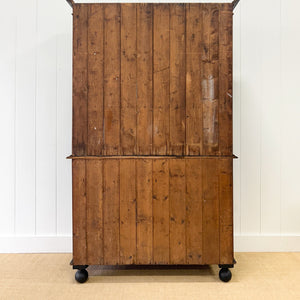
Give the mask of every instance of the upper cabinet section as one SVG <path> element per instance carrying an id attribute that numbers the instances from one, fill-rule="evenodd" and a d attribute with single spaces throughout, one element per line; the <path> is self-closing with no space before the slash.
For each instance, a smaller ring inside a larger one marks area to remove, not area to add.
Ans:
<path id="1" fill-rule="evenodd" d="M 174 155 L 178 156 L 221 155 L 232 155 L 232 4 L 74 4 L 73 21 L 74 30 L 73 45 L 73 156 L 97 155 Z"/>

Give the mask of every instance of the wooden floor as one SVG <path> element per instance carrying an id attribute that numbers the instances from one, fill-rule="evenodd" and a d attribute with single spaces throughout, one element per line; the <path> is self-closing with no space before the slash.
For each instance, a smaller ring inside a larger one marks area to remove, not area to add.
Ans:
<path id="1" fill-rule="evenodd" d="M 266 300 L 273 299 L 300 299 L 300 253 L 237 253 L 235 256 L 238 263 L 233 271 L 233 278 L 231 282 L 226 284 L 219 281 L 217 274 L 218 270 L 217 266 L 206 267 L 196 270 L 189 269 L 181 270 L 164 269 L 160 270 L 121 270 L 92 268 L 89 272 L 91 276 L 86 284 L 76 284 L 74 277 L 75 271 L 69 265 L 71 254 L 0 254 L 1 271 L 0 282 L 0 299 L 106 299 L 192 299 L 262 299 Z"/>

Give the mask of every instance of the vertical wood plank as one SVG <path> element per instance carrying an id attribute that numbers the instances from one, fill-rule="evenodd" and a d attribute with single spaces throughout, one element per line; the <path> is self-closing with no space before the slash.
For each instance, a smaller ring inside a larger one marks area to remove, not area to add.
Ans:
<path id="1" fill-rule="evenodd" d="M 219 191 L 220 223 L 220 264 L 233 264 L 233 204 L 232 200 L 233 194 L 233 179 L 232 175 L 233 163 L 232 159 L 227 158 L 225 159 L 219 159 Z"/>
<path id="2" fill-rule="evenodd" d="M 203 232 L 203 253 L 202 264 L 214 264 L 219 262 L 219 211 L 218 176 L 216 175 L 219 171 L 218 159 L 214 158 L 208 159 L 203 159 L 202 186 L 203 184 L 203 226 L 202 224 Z"/>
<path id="3" fill-rule="evenodd" d="M 186 197 L 185 184 L 185 159 L 170 159 L 170 176 L 169 194 L 170 200 L 170 264 L 182 264 L 186 263 L 186 236 L 185 231 L 186 223 L 185 225 L 186 217 L 186 202 L 185 195 Z"/>
<path id="4" fill-rule="evenodd" d="M 203 4 L 203 28 L 202 37 L 203 41 L 202 56 L 202 78 L 201 82 L 202 90 L 203 118 L 203 155 L 216 155 L 219 149 L 218 138 L 219 138 L 218 125 L 218 108 L 219 86 L 219 14 L 218 5 L 207 4 Z"/>
<path id="5" fill-rule="evenodd" d="M 136 160 L 128 159 L 121 159 L 120 162 L 120 264 L 134 264 L 136 260 L 136 180 L 135 182 L 136 174 Z"/>
<path id="6" fill-rule="evenodd" d="M 5 143 L 5 148 L 4 146 L 0 148 L 0 156 L 6 159 L 2 159 L 1 169 L 6 171 L 0 173 L 0 182 L 1 196 L 6 201 L 0 201 L 0 209 L 3 213 L 0 219 L 0 232 L 1 236 L 6 235 L 13 235 L 15 230 L 15 187 L 15 180 L 16 176 L 15 169 L 15 156 L 16 146 L 15 142 L 16 118 L 16 88 L 15 84 L 16 72 L 16 59 L 15 52 L 17 37 L 17 21 L 15 13 L 16 2 L 6 2 L 6 8 L 0 10 L 1 25 L 0 27 L 1 39 L 3 40 L 1 48 L 0 65 L 1 95 L 0 101 L 3 108 L 0 111 L 0 131 L 2 139 Z"/>
<path id="7" fill-rule="evenodd" d="M 232 51 L 233 49 L 232 44 L 233 16 L 231 6 L 232 5 L 224 4 L 221 8 L 219 12 L 219 74 L 219 103 L 218 107 L 219 111 L 219 153 L 222 155 L 232 155 Z"/>
<path id="8" fill-rule="evenodd" d="M 72 76 L 70 76 L 70 70 L 72 70 L 72 18 L 70 18 L 70 10 L 65 10 L 65 3 L 59 1 L 59 7 L 55 7 L 58 19 L 56 21 L 57 29 L 58 33 L 57 38 L 57 119 L 57 166 L 56 175 L 57 193 L 57 204 L 56 208 L 57 220 L 57 235 L 62 236 L 71 236 L 72 232 L 72 201 L 69 200 L 72 199 L 72 163 L 70 160 L 66 160 L 66 156 L 71 155 L 72 143 L 72 138 L 68 138 L 72 136 Z"/>
<path id="9" fill-rule="evenodd" d="M 156 264 L 169 264 L 170 247 L 169 242 L 169 175 L 169 159 L 154 159 L 153 162 L 153 229 L 153 262 Z"/>
<path id="10" fill-rule="evenodd" d="M 87 110 L 88 94 L 87 96 L 88 85 L 87 81 L 88 75 L 88 57 L 87 53 L 88 49 L 88 6 L 83 4 L 74 5 L 73 16 L 73 155 L 81 156 L 86 155 L 86 147 L 88 139 L 87 136 L 88 133 L 87 128 Z"/>
<path id="11" fill-rule="evenodd" d="M 261 70 L 262 77 L 261 94 L 261 107 L 262 111 L 261 118 L 261 183 L 261 234 L 266 235 L 273 235 L 280 232 L 280 221 L 282 213 L 281 208 L 281 189 L 280 184 L 282 177 L 281 171 L 282 167 L 280 160 L 282 145 L 289 145 L 282 141 L 280 132 L 283 124 L 288 124 L 282 120 L 282 115 L 289 116 L 282 110 L 281 103 L 281 93 L 282 91 L 281 78 L 288 78 L 280 74 L 281 70 L 275 62 L 280 62 L 285 65 L 281 57 L 283 43 L 282 38 L 281 26 L 285 26 L 281 23 L 283 14 L 281 8 L 284 4 L 279 0 L 274 1 L 268 0 L 261 5 L 263 11 L 272 4 L 272 14 L 262 14 L 262 18 L 264 26 L 260 30 L 262 37 L 261 48 L 261 59 L 262 63 Z M 286 130 L 289 132 L 285 135 L 292 133 L 291 137 L 296 133 L 292 130 Z M 297 126 L 287 127 L 290 128 L 299 128 L 300 121 Z M 297 145 L 293 145 L 292 149 L 296 149 Z M 287 151 L 283 151 L 284 155 L 286 155 Z"/>
<path id="12" fill-rule="evenodd" d="M 16 127 L 15 131 L 16 149 L 15 155 L 16 173 L 16 179 L 15 222 L 15 233 L 18 235 L 35 235 L 35 216 L 35 184 L 36 180 L 35 149 L 35 123 L 36 119 L 35 115 L 36 99 L 36 52 L 36 35 L 37 21 L 36 0 L 31 0 L 27 2 L 19 1 L 14 4 L 19 8 L 16 10 L 17 16 L 17 41 L 15 50 L 16 56 L 16 73 L 15 77 L 16 105 Z M 5 25 L 1 16 L 1 22 L 7 30 L 9 29 Z M 6 98 L 2 91 L 2 97 L 7 101 L 11 101 Z M 8 123 L 2 128 L 7 129 Z M 5 4 L 5 9 L 6 13 L 8 9 Z M 4 165 L 2 170 L 7 170 Z M 4 111 L 7 111 L 5 106 Z"/>
<path id="13" fill-rule="evenodd" d="M 202 201 L 203 197 L 202 184 L 202 174 L 203 170 L 202 163 L 203 160 L 199 159 L 186 159 L 186 237 L 187 259 L 188 264 L 202 264 L 202 236 L 203 232 L 202 227 Z"/>
<path id="14" fill-rule="evenodd" d="M 153 154 L 158 155 L 165 155 L 169 153 L 169 145 L 170 121 L 169 114 L 170 82 L 170 34 L 169 25 L 170 19 L 169 4 L 155 4 L 153 7 L 153 31 L 153 63 L 154 61 L 153 70 L 153 145 Z"/>
<path id="15" fill-rule="evenodd" d="M 258 5 L 262 2 L 258 0 L 253 0 L 250 2 L 246 1 L 240 3 L 242 11 L 241 26 L 241 49 L 242 53 L 241 62 L 241 77 L 242 81 L 241 100 L 241 156 L 240 160 L 241 166 L 241 235 L 246 234 L 255 235 L 260 233 L 261 227 L 261 171 L 260 167 L 261 161 L 261 109 L 262 97 L 261 90 L 262 86 L 261 59 L 261 47 L 263 39 L 261 35 L 261 28 L 263 20 L 264 11 L 257 10 Z M 256 22 L 252 23 L 254 13 L 257 17 Z"/>
<path id="16" fill-rule="evenodd" d="M 116 155 L 120 154 L 120 74 L 120 53 L 120 12 L 120 4 L 114 4 L 106 4 L 104 8 L 105 17 L 104 34 L 104 129 L 105 155 Z"/>
<path id="17" fill-rule="evenodd" d="M 85 160 L 78 159 L 80 160 L 72 160 L 72 171 L 73 181 L 72 187 L 73 199 L 72 203 L 73 215 L 73 261 L 74 265 L 85 265 L 87 257 L 87 251 L 86 234 L 87 230 L 86 221 L 87 223 L 86 214 L 87 203 L 86 196 L 86 167 Z"/>
<path id="18" fill-rule="evenodd" d="M 153 103 L 152 94 L 153 82 L 152 78 L 153 64 L 152 48 L 153 42 L 152 28 L 153 22 L 153 5 L 148 3 L 149 4 L 138 4 L 137 7 L 137 154 L 142 154 L 147 155 L 152 154 L 152 131 Z"/>
<path id="19" fill-rule="evenodd" d="M 104 142 L 103 139 L 103 82 L 103 38 L 104 32 L 103 28 L 104 22 L 104 12 L 103 5 L 94 4 L 89 6 L 88 17 L 88 130 L 87 153 L 89 155 L 102 155 Z"/>
<path id="20" fill-rule="evenodd" d="M 87 222 L 86 220 L 87 231 L 86 235 L 87 243 L 87 260 L 86 264 L 91 265 L 99 264 L 103 264 L 103 160 L 86 160 L 86 187 L 87 201 L 86 214 Z"/>
<path id="21" fill-rule="evenodd" d="M 152 201 L 152 159 L 138 159 L 136 163 L 137 201 L 137 247 L 136 251 L 137 259 L 137 264 L 145 264 L 152 263 L 153 259 L 153 232 Z"/>
<path id="22" fill-rule="evenodd" d="M 201 53 L 202 33 L 203 23 L 202 18 L 203 18 L 201 5 L 197 4 L 186 4 L 186 151 L 185 155 L 198 155 L 202 154 L 202 133 L 203 129 L 201 93 Z"/>
<path id="23" fill-rule="evenodd" d="M 185 108 L 185 70 L 186 66 L 185 43 L 185 28 L 186 24 L 185 15 L 185 4 L 170 4 L 170 101 L 170 154 L 173 155 L 184 155 L 185 135 L 185 117 L 186 113 Z"/>
<path id="24" fill-rule="evenodd" d="M 136 32 L 137 28 L 136 17 L 136 4 L 130 3 L 123 3 L 121 6 L 121 153 L 124 155 L 131 155 L 136 154 L 136 142 L 137 120 L 137 86 L 136 82 L 137 66 L 137 47 Z"/>
<path id="25" fill-rule="evenodd" d="M 104 227 L 104 265 L 110 265 L 119 264 L 119 248 L 120 226 L 119 218 L 120 216 L 120 204 L 119 199 L 120 189 L 120 183 L 119 160 L 115 159 L 108 159 L 103 161 L 104 165 L 104 171 L 103 169 L 104 178 L 104 197 L 103 201 Z"/>
<path id="26" fill-rule="evenodd" d="M 55 26 L 49 26 L 53 21 L 53 15 L 57 12 L 52 3 L 42 0 L 37 7 L 37 42 L 38 46 L 36 55 L 37 59 L 36 108 L 35 132 L 36 132 L 35 144 L 36 154 L 36 205 L 35 209 L 36 221 L 36 226 L 35 234 L 40 236 L 57 234 L 57 106 L 57 49 L 56 30 Z M 85 9 L 82 8 L 78 22 L 85 23 L 86 18 Z M 78 99 L 77 96 L 83 86 L 83 82 L 78 82 L 78 89 L 75 93 L 75 103 Z M 78 105 L 83 107 L 83 112 L 86 107 L 86 100 L 79 101 Z M 78 55 L 84 43 L 79 42 L 78 48 L 75 46 Z M 76 134 L 80 131 L 81 125 L 78 123 L 78 130 Z M 77 41 L 81 39 L 77 36 Z M 86 48 L 81 50 L 86 52 Z M 81 70 L 78 75 L 80 78 Z"/>

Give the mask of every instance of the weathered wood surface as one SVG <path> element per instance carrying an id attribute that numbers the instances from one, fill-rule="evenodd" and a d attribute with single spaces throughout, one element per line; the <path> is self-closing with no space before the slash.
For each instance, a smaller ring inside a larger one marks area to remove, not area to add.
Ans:
<path id="1" fill-rule="evenodd" d="M 125 264 L 215 264 L 219 263 L 228 264 L 233 262 L 232 169 L 232 158 L 164 158 L 108 159 L 104 157 L 91 160 L 87 159 L 79 159 L 73 160 L 73 184 L 74 264 L 102 264 L 106 265 Z"/>
<path id="2" fill-rule="evenodd" d="M 73 155 L 232 155 L 232 4 L 117 4 L 74 4 L 73 111 Z"/>

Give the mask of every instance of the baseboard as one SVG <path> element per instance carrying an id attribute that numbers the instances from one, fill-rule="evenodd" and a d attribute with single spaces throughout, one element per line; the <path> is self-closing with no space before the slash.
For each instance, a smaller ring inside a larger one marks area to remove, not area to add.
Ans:
<path id="1" fill-rule="evenodd" d="M 0 253 L 70 253 L 72 250 L 72 240 L 70 236 L 0 236 Z M 235 252 L 300 252 L 300 235 L 280 236 L 243 236 L 239 235 L 235 237 Z"/>

